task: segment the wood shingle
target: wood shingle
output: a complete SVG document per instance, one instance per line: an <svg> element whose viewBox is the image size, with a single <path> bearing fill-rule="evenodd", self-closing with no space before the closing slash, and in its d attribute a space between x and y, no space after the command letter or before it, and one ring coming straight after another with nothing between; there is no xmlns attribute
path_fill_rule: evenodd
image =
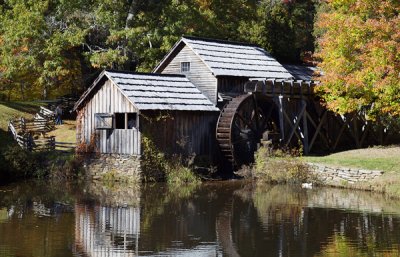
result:
<svg viewBox="0 0 400 257"><path fill-rule="evenodd" d="M171 75L149 74L114 71L104 71L100 77L106 77L115 84L138 110L160 110L183 111L219 111L208 98L183 75ZM77 109L90 94L90 91L95 90L96 82L83 96L78 102L74 109Z"/></svg>
<svg viewBox="0 0 400 257"><path fill-rule="evenodd" d="M190 37L182 37L182 38L169 53L154 70L156 72L161 72L168 64L182 47L182 44L187 45L205 64L208 67L215 77L222 76L226 76L245 77L249 78L256 77L284 79L290 79L294 77L277 61L267 52L263 49L255 45L249 44L200 38Z"/></svg>

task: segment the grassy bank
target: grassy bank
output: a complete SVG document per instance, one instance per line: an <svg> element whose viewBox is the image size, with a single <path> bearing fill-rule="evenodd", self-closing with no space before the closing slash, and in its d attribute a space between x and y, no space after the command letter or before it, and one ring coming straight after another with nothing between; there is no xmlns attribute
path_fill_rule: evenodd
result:
<svg viewBox="0 0 400 257"><path fill-rule="evenodd" d="M297 152L294 153L278 151L271 151L265 148L260 148L255 155L255 162L252 166L243 168L238 174L247 177L251 177L255 179L260 183L297 184L313 182L315 184L372 191L383 193L390 197L400 198L400 146L389 146L387 147L376 147L346 151L324 156L315 157L311 156L303 156L299 157ZM368 181L358 182L351 184L333 180L327 184L320 179L318 175L311 172L307 162L342 168L352 168L370 170L377 170L384 171L383 175Z"/></svg>
<svg viewBox="0 0 400 257"><path fill-rule="evenodd" d="M301 159L306 162L316 163L330 165L338 167L342 167L357 168L371 170L379 170L384 171L384 175L369 181L352 184L339 184L334 186L351 188L374 191L384 193L389 196L392 197L400 198L400 146L388 146L386 147L377 147L353 150L341 152L325 156L317 157L302 157Z"/></svg>
<svg viewBox="0 0 400 257"><path fill-rule="evenodd" d="M39 110L40 103L36 102L0 102L0 143L1 141L0 147L0 151L3 150L14 143L13 139L12 139L7 132L8 130L8 124L11 119L20 118L20 117L29 118Z"/></svg>
<svg viewBox="0 0 400 257"><path fill-rule="evenodd" d="M307 156L302 158L304 161L309 162L325 164L336 166L341 166L353 168L358 168L372 170L380 170L388 172L393 171L398 171L400 174L400 146L389 146L385 147L377 147L361 149L351 150L337 153L325 156L315 157L311 156Z"/></svg>

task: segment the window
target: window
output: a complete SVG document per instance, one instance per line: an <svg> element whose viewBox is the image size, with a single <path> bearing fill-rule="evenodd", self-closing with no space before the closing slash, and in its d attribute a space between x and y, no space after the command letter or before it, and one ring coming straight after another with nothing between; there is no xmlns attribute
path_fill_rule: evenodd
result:
<svg viewBox="0 0 400 257"><path fill-rule="evenodd" d="M115 113L115 129L132 129L137 127L137 113Z"/></svg>
<svg viewBox="0 0 400 257"><path fill-rule="evenodd" d="M137 127L137 114L135 113L128 113L127 116L128 121L127 122L127 127L128 129L132 129Z"/></svg>
<svg viewBox="0 0 400 257"><path fill-rule="evenodd" d="M96 113L95 116L95 128L98 129L112 129L113 127L113 115L108 113Z"/></svg>
<svg viewBox="0 0 400 257"><path fill-rule="evenodd" d="M125 129L125 113L115 113L115 129Z"/></svg>
<svg viewBox="0 0 400 257"><path fill-rule="evenodd" d="M190 62L181 62L181 73L189 72L190 70Z"/></svg>

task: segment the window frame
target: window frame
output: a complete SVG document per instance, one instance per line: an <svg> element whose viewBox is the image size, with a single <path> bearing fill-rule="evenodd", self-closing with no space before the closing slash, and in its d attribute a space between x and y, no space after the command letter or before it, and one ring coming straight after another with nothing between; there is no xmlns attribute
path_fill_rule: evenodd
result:
<svg viewBox="0 0 400 257"><path fill-rule="evenodd" d="M115 113L114 114L114 124L113 128L117 130L138 130L139 122L138 124L139 114L138 112L117 112ZM134 116L134 123L132 127L130 129L129 126L129 116L132 115ZM118 124L123 124L123 128L122 129L120 125L118 128ZM117 118L117 117L119 117L118 121Z"/></svg>
<svg viewBox="0 0 400 257"><path fill-rule="evenodd" d="M95 118L95 129L99 130L103 130L112 129L114 128L114 115L110 113L96 113L94 114ZM99 126L99 122L101 118L105 119L106 118L111 118L111 120L110 124L107 125L109 126ZM107 123L108 122L103 122L103 125Z"/></svg>
<svg viewBox="0 0 400 257"><path fill-rule="evenodd" d="M181 73L186 73L190 72L191 68L191 62L189 61L183 61L181 62L180 63L180 67Z"/></svg>

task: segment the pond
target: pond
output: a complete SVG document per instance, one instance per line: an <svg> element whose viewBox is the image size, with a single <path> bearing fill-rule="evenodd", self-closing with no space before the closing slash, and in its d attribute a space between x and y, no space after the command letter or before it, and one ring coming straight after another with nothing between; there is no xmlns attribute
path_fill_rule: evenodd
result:
<svg viewBox="0 0 400 257"><path fill-rule="evenodd" d="M400 201L386 199L382 195L365 192L327 188L303 189L297 186L257 185L243 181L233 181L206 183L199 187L182 187L170 190L165 184L149 184L139 187L111 184L56 184L40 181L30 181L0 187L0 256L400 256Z"/></svg>

